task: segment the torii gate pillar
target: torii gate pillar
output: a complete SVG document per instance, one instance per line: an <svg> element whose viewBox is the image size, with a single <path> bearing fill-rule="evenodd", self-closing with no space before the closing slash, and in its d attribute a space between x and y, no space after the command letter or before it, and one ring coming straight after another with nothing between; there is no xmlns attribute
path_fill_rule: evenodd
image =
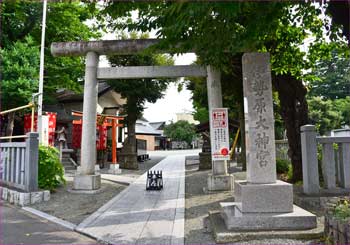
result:
<svg viewBox="0 0 350 245"><path fill-rule="evenodd" d="M234 182L233 174L228 174L227 167L227 161L220 160L212 161L212 172L208 176L208 191L228 191L233 190ZM212 108L222 108L222 98L221 79L221 75L220 71L211 66L207 66L207 86L208 100L209 114Z"/></svg>
<svg viewBox="0 0 350 245"><path fill-rule="evenodd" d="M85 79L84 88L83 113L82 130L81 159L81 166L74 179L74 183L73 190L82 190L91 191L99 189L101 185L101 178L99 173L95 173L96 156L96 119L98 92L97 69L98 68L99 56L96 52L88 52L86 56Z"/></svg>

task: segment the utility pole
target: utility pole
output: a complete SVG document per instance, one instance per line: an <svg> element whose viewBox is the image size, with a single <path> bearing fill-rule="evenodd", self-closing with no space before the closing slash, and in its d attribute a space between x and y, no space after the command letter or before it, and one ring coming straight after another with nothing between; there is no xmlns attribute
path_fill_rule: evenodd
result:
<svg viewBox="0 0 350 245"><path fill-rule="evenodd" d="M39 137L39 142L42 142L42 127L43 129L42 120L42 114L43 94L43 89L44 69L44 58L45 38L46 19L47 5L47 0L43 0L43 8L42 29L41 43L40 62L39 78L38 105L38 116L37 120Z"/></svg>

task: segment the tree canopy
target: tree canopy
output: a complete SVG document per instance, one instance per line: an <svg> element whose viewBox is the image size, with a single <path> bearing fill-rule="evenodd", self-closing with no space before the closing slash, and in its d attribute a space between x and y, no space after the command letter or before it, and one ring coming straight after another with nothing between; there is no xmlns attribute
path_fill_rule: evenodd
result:
<svg viewBox="0 0 350 245"><path fill-rule="evenodd" d="M0 54L2 58L2 70L1 93L1 109L3 110L10 109L17 106L24 105L31 101L32 95L33 93L37 92L38 87L39 63L39 51L33 40L30 36L26 36L24 40L15 42L9 49L0 49Z"/></svg>
<svg viewBox="0 0 350 245"><path fill-rule="evenodd" d="M168 137L173 141L182 141L187 142L188 145L191 145L192 141L196 135L195 126L186 121L180 120L174 123L172 121L170 124L165 126L164 130L164 134Z"/></svg>
<svg viewBox="0 0 350 245"><path fill-rule="evenodd" d="M44 101L48 102L52 101L55 91L59 88L65 88L77 91L81 91L81 85L78 81L82 81L84 69L84 60L80 57L53 57L50 52L50 46L52 42L59 41L74 41L89 40L100 36L99 32L92 26L87 26L86 21L92 18L97 13L97 9L85 4L77 2L52 2L48 1L47 14L45 45L44 95ZM16 1L9 1L1 2L1 25L2 30L1 41L3 49L11 49L15 42L25 42L26 37L31 36L33 41L33 45L37 47L38 53L41 42L42 2L24 1L14 0ZM19 56L26 54L18 53Z"/></svg>
<svg viewBox="0 0 350 245"><path fill-rule="evenodd" d="M334 51L330 59L322 60L318 62L316 66L313 70L313 74L317 79L310 81L308 85L309 90L308 93L308 97L319 96L325 99L335 99L346 98L346 96L350 96L350 62L349 57L338 53Z"/></svg>

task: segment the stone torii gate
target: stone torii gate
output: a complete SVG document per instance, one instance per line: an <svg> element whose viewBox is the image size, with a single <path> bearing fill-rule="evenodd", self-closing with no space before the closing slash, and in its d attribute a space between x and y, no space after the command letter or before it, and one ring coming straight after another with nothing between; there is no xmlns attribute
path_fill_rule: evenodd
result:
<svg viewBox="0 0 350 245"><path fill-rule="evenodd" d="M221 80L221 76L220 72L211 66L204 67L195 65L177 66L145 66L98 68L99 59L99 55L108 55L113 54L122 55L135 54L158 43L158 39L139 39L135 40L119 40L76 42L68 42L52 43L51 48L51 52L53 56L86 56L83 110L82 138L81 155L81 166L80 170L74 178L74 190L96 190L100 188L101 179L99 174L95 173L96 151L95 143L96 141L95 126L96 122L96 111L98 88L98 79L126 79L149 78L157 78L166 77L170 78L181 77L207 77L207 85L209 109L222 107ZM227 173L227 163L224 161L213 161L212 173L208 177L208 190L232 190L233 186L233 176Z"/></svg>

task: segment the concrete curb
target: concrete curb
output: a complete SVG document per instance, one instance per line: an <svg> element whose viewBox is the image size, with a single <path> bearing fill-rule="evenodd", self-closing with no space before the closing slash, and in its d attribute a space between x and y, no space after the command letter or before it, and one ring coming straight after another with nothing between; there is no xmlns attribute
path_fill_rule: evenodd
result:
<svg viewBox="0 0 350 245"><path fill-rule="evenodd" d="M34 192L24 192L16 190L6 187L0 186L0 199L1 199L11 204L13 204L19 206L24 206L37 203L40 203L44 201L49 201L50 199L50 191L46 190L41 190Z"/></svg>
<svg viewBox="0 0 350 245"><path fill-rule="evenodd" d="M101 177L101 179L107 181L118 184L122 185L127 186L131 185L133 182L129 182L123 181L114 180L107 178Z"/></svg>
<svg viewBox="0 0 350 245"><path fill-rule="evenodd" d="M75 231L76 225L67 221L61 219L48 214L32 208L28 207L22 207L22 209L35 215L45 219L62 226L70 230Z"/></svg>

